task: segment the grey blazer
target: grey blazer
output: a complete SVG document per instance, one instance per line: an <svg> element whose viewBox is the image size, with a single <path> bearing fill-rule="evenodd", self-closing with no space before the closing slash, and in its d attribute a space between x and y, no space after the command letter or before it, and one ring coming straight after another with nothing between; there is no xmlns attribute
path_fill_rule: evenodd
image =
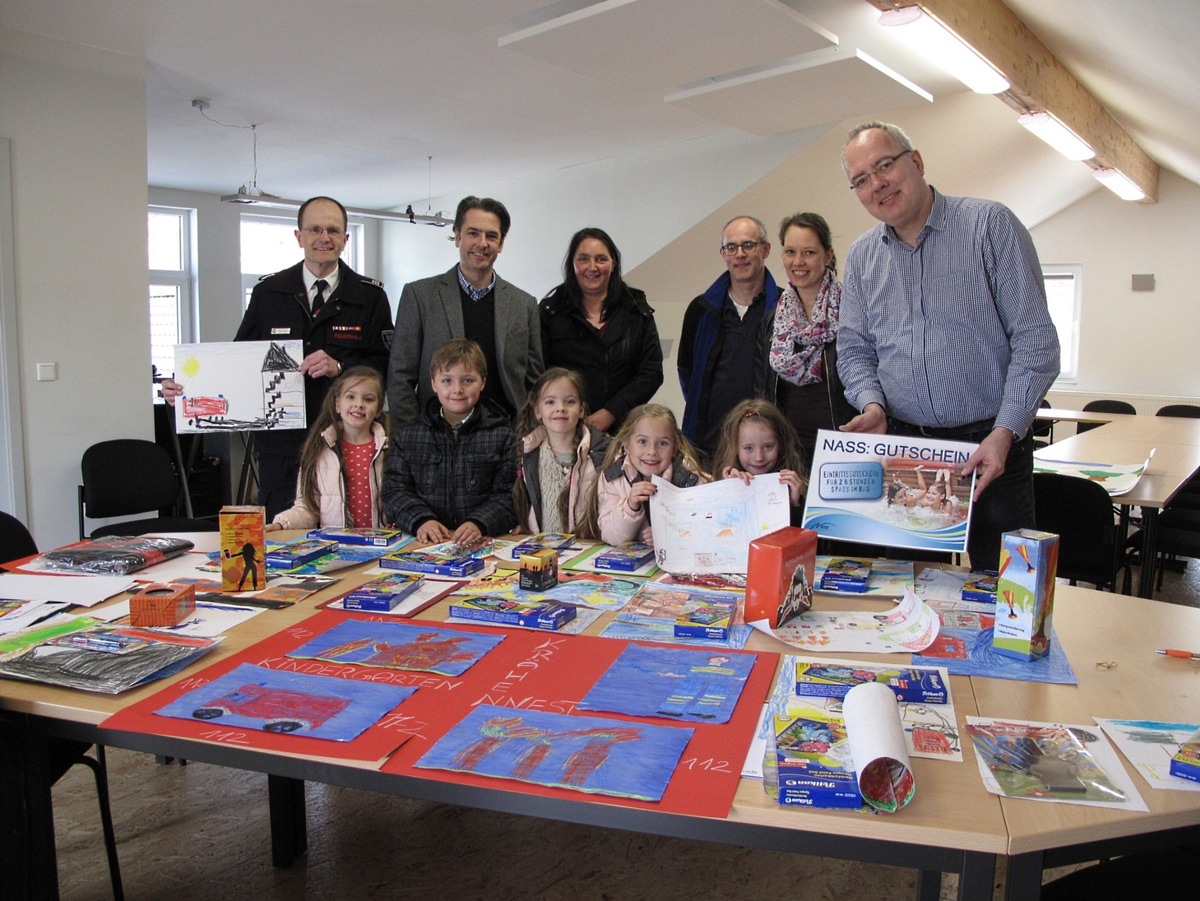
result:
<svg viewBox="0 0 1200 901"><path fill-rule="evenodd" d="M391 347L388 380L388 398L393 435L402 427L419 421L419 412L433 394L429 369L432 353L445 341L465 335L456 265L446 273L406 284L400 297ZM495 286L496 350L504 395L516 411L520 410L530 389L544 369L538 308L534 297L497 276Z"/></svg>

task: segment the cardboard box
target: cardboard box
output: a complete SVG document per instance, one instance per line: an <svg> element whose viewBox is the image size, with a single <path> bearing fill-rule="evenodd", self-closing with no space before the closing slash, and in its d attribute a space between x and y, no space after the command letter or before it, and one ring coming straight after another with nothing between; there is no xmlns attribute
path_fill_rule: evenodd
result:
<svg viewBox="0 0 1200 901"><path fill-rule="evenodd" d="M998 573L994 571L973 571L965 582L961 594L961 600L989 603L995 603L998 579Z"/></svg>
<svg viewBox="0 0 1200 901"><path fill-rule="evenodd" d="M786 527L751 541L749 548L744 620L748 623L766 619L772 628L777 628L795 616L811 609L816 565L817 535L815 531L793 527Z"/></svg>
<svg viewBox="0 0 1200 901"><path fill-rule="evenodd" d="M603 570L623 572L634 572L646 564L654 560L655 552L652 546L639 542L630 542L609 549L597 555L593 560L594 565L597 570Z"/></svg>
<svg viewBox="0 0 1200 901"><path fill-rule="evenodd" d="M809 709L775 716L775 742L780 804L825 808L858 809L864 804L849 754L844 721L834 713Z"/></svg>
<svg viewBox="0 0 1200 901"><path fill-rule="evenodd" d="M264 527L265 523L265 508L261 506L246 506L227 505L222 508L219 515L220 531L222 592L234 592L246 590L259 590L266 587Z"/></svg>
<svg viewBox="0 0 1200 901"><path fill-rule="evenodd" d="M130 599L130 624L139 627L164 627L177 626L190 614L195 611L195 584L151 583L140 590Z"/></svg>
<svg viewBox="0 0 1200 901"><path fill-rule="evenodd" d="M424 576L410 573L392 573L369 581L348 593L343 599L343 607L348 610L385 612L393 609L405 598L424 584Z"/></svg>
<svg viewBox="0 0 1200 901"><path fill-rule="evenodd" d="M1170 775L1194 781L1200 782L1200 730L1197 730L1180 748L1178 752L1172 757L1169 767Z"/></svg>
<svg viewBox="0 0 1200 901"><path fill-rule="evenodd" d="M677 617L674 626L674 635L678 637L699 638L724 641L728 640L730 627L736 606L732 600L729 604L703 604L686 610Z"/></svg>
<svg viewBox="0 0 1200 901"><path fill-rule="evenodd" d="M1025 529L1002 534L993 643L993 650L998 654L1026 661L1042 658L1049 652L1059 538L1056 534Z"/></svg>
<svg viewBox="0 0 1200 901"><path fill-rule="evenodd" d="M265 556L266 565L273 569L293 569L335 552L339 549L339 542L327 539L305 538L284 545L272 548Z"/></svg>
<svg viewBox="0 0 1200 901"><path fill-rule="evenodd" d="M947 689L937 668L897 666L865 663L852 667L841 664L797 661L795 672L795 694L802 697L831 697L841 699L856 685L868 682L877 682L888 686L900 701L933 704L945 704L947 699Z"/></svg>
<svg viewBox="0 0 1200 901"><path fill-rule="evenodd" d="M523 553L519 558L519 586L521 590L538 591L545 591L555 587L558 583L558 550L551 548L540 548Z"/></svg>
<svg viewBox="0 0 1200 901"><path fill-rule="evenodd" d="M457 598L450 605L450 614L454 617L547 630L556 630L576 618L576 608L572 605L553 602L530 602L483 595Z"/></svg>

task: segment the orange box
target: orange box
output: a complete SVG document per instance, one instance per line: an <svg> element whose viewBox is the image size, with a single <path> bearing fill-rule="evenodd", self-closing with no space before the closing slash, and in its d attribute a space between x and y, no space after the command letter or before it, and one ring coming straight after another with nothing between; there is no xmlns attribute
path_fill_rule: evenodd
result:
<svg viewBox="0 0 1200 901"><path fill-rule="evenodd" d="M812 607L818 534L812 530L789 526L750 542L744 616L747 623L766 619L771 628L777 628Z"/></svg>
<svg viewBox="0 0 1200 901"><path fill-rule="evenodd" d="M143 588L130 599L130 625L141 627L158 627L179 625L195 608L195 584L151 583Z"/></svg>
<svg viewBox="0 0 1200 901"><path fill-rule="evenodd" d="M232 592L266 588L265 551L264 529L265 525L265 508L261 506L235 506L223 506L219 514L221 545L222 592Z"/></svg>

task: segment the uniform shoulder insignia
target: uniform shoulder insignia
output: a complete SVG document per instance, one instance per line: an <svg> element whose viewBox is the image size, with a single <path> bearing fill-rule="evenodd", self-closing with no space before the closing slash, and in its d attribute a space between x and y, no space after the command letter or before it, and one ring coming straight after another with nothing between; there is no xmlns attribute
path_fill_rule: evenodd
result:
<svg viewBox="0 0 1200 901"><path fill-rule="evenodd" d="M279 273L269 273L259 277L258 281L262 281L273 277Z"/></svg>
<svg viewBox="0 0 1200 901"><path fill-rule="evenodd" d="M383 289L384 285L382 281L376 279L363 276L361 281L365 284L368 284Z"/></svg>

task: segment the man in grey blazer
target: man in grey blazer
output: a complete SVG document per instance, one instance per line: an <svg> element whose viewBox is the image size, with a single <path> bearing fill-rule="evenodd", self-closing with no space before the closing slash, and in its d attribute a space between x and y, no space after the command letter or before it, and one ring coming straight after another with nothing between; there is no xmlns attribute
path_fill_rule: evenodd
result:
<svg viewBox="0 0 1200 901"><path fill-rule="evenodd" d="M453 230L461 261L446 273L406 284L400 298L390 356L388 395L393 435L401 427L418 421L420 412L433 396L429 366L433 352L448 339L465 337L481 344L489 367L483 397L493 400L515 417L529 390L543 370L540 323L536 299L495 275L494 266L512 221L505 205L493 199L468 196L458 204Z"/></svg>

